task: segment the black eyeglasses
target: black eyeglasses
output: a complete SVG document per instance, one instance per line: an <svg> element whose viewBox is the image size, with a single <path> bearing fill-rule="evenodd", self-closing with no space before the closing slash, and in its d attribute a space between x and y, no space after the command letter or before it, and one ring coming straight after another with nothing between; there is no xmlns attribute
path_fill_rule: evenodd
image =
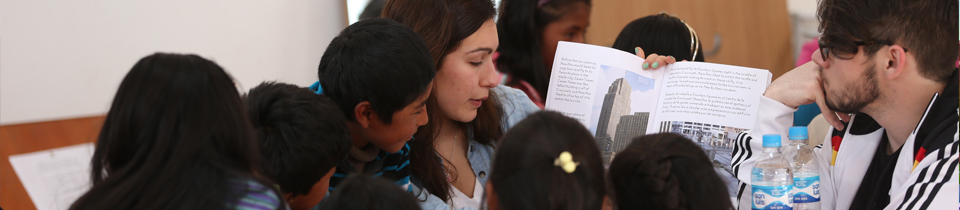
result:
<svg viewBox="0 0 960 210"><path fill-rule="evenodd" d="M830 52L830 48L826 47L822 37L818 38L818 45L823 61L826 61L829 57ZM882 45L893 45L893 43L886 41L854 41L854 43L856 47L868 45L873 45L877 44ZM903 48L904 52L908 50L905 48ZM843 59L851 59L849 58L840 58ZM856 54L857 51L852 52Z"/></svg>

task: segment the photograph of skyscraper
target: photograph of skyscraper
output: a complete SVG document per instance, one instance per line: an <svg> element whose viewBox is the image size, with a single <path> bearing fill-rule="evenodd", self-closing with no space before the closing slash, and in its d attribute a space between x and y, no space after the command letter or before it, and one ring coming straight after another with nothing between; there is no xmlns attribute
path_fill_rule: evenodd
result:
<svg viewBox="0 0 960 210"><path fill-rule="evenodd" d="M620 122L620 118L630 112L630 100L631 88L628 82L623 78L618 78L610 85L607 92L604 96L603 102L597 127L595 136L597 140L598 145L603 149L602 154L604 157L604 163L608 164L611 159L614 152L617 152L612 150L615 146L614 138L616 135L617 127Z"/></svg>
<svg viewBox="0 0 960 210"><path fill-rule="evenodd" d="M604 97L604 101L597 127L597 131L595 136L602 150L604 158L604 163L607 164L611 161L615 153L623 150L630 142L634 138L638 136L645 135L650 114L649 112L637 112L631 115L630 112L630 97L632 89L629 83L623 77L615 80L609 87L607 93Z"/></svg>
<svg viewBox="0 0 960 210"><path fill-rule="evenodd" d="M627 146L634 137L645 134L650 114L647 110L651 110L655 104L650 100L658 97L656 90L657 84L656 80L641 74L612 66L600 65L604 72L597 80L603 85L610 85L596 88L594 101L591 120L589 126L589 130L594 133L597 143L601 149L605 164L609 163L615 154Z"/></svg>
<svg viewBox="0 0 960 210"><path fill-rule="evenodd" d="M635 112L634 114L621 116L620 121L617 127L612 149L613 152L618 152L623 150L630 144L632 139L638 136L645 135L650 114L649 112Z"/></svg>
<svg viewBox="0 0 960 210"><path fill-rule="evenodd" d="M620 121L621 116L629 114L630 110L630 100L631 88L624 78L620 78L615 80L609 87L607 92L604 97L599 120L596 131L595 137L599 139L602 138L612 138L615 136L617 125Z"/></svg>

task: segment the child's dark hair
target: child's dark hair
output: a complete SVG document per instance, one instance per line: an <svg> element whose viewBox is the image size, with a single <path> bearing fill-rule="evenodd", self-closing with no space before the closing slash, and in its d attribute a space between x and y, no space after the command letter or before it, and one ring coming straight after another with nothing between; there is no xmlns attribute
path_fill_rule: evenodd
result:
<svg viewBox="0 0 960 210"><path fill-rule="evenodd" d="M92 188L75 202L69 209L226 209L238 203L240 198L252 193L277 194L272 183L255 175L254 171L259 165L259 157L252 130L239 94L230 76L218 65L197 55L188 55L157 53L140 59L124 78L120 85L100 132L92 159L91 174ZM281 207L285 205L278 197Z"/></svg>
<svg viewBox="0 0 960 210"><path fill-rule="evenodd" d="M384 123L391 124L393 114L403 109L425 93L435 76L436 70L422 38L409 28L392 20L380 18L374 18L360 21L349 26L330 42L320 61L318 76L323 93L335 102L348 120L356 120L353 112L357 104L364 101L369 101L374 111Z"/></svg>
<svg viewBox="0 0 960 210"><path fill-rule="evenodd" d="M258 140L260 152L264 162L258 170L262 175L275 181L284 193L289 193L293 196L309 194L312 187L333 168L345 159L352 143L344 115L329 98L314 93L307 89L288 84L272 82L264 82L250 90L246 97L248 113Z"/></svg>
<svg viewBox="0 0 960 210"><path fill-rule="evenodd" d="M356 210L417 210L421 209L414 196L410 193L402 189L397 185L379 177L372 177L362 174L352 174L344 180L330 196L322 201L319 209Z"/></svg>
<svg viewBox="0 0 960 210"><path fill-rule="evenodd" d="M617 154L609 167L609 178L611 189L611 198L619 209L641 209L645 208L660 209L705 209L728 210L733 208L724 182L715 171L710 160L701 148L690 140L678 134L670 133L661 133L634 138L627 148Z"/></svg>
<svg viewBox="0 0 960 210"><path fill-rule="evenodd" d="M546 96L551 69L547 68L541 53L543 30L548 24L557 20L569 11L569 7L575 3L581 2L591 5L591 0L550 0L542 5L536 0L502 0L500 7L497 25L500 44L498 51L500 55L497 61L498 70L510 75L511 79L508 84L522 80L528 82L538 91L541 96Z"/></svg>
<svg viewBox="0 0 960 210"><path fill-rule="evenodd" d="M591 210L600 209L605 195L603 169L599 147L588 130L576 120L551 111L542 111L529 116L508 131L500 142L494 160L490 181L500 208L505 210L518 209L578 209ZM572 160L579 163L571 174L555 164L562 152L569 152L572 156Z"/></svg>
<svg viewBox="0 0 960 210"><path fill-rule="evenodd" d="M641 47L644 51L646 57L653 53L664 55L674 56L679 61L683 60L692 61L704 61L703 49L699 40L695 32L692 33L688 25L678 18L664 13L652 15L637 19L631 22L625 26L617 37L612 47L626 52L635 53L635 47Z"/></svg>

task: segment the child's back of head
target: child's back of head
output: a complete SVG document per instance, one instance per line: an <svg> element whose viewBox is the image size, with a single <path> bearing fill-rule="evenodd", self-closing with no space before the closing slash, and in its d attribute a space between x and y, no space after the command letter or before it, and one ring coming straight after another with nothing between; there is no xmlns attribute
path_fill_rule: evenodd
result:
<svg viewBox="0 0 960 210"><path fill-rule="evenodd" d="M600 209L605 195L602 160L599 148L590 132L578 121L555 112L543 111L529 116L507 132L499 144L494 160L492 172L488 185L488 203L492 209Z"/></svg>
<svg viewBox="0 0 960 210"><path fill-rule="evenodd" d="M619 209L641 209L645 208L660 209L708 209L727 210L732 208L726 186L715 170L710 160L702 149L691 140L675 133L661 133L634 138L630 144L614 158L609 169L609 180L612 193L611 198Z"/></svg>
<svg viewBox="0 0 960 210"><path fill-rule="evenodd" d="M410 193L404 190L392 183L384 179L360 174L353 174L346 178L343 183L337 186L338 190L334 191L320 206L320 209L353 210L417 210L421 209L415 197Z"/></svg>
<svg viewBox="0 0 960 210"><path fill-rule="evenodd" d="M678 61L686 60L689 61L704 61L703 49L695 30L680 19L665 13L647 16L633 21L625 26L617 37L612 47L626 52L635 53L635 47L641 47L647 56L653 53L666 56L673 56Z"/></svg>
<svg viewBox="0 0 960 210"><path fill-rule="evenodd" d="M140 59L124 78L119 87L99 135L93 157L91 170L92 188L72 205L70 209L225 209L243 206L274 209L284 204L273 188L273 184L254 175L260 158L256 150L253 133L240 96L230 76L217 64L196 55L157 53Z"/></svg>
<svg viewBox="0 0 960 210"><path fill-rule="evenodd" d="M263 162L259 168L261 174L277 183L293 210L313 208L323 197L326 193L333 170L346 156L351 144L350 137L345 118L342 113L330 99L322 95L318 95L307 89L284 83L265 82L250 90L246 97L248 113L256 135Z"/></svg>

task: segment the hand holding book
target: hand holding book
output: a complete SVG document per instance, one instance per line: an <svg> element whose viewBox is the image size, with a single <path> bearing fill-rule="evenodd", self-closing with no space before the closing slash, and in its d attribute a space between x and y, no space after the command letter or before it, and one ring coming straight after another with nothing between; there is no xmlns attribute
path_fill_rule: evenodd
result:
<svg viewBox="0 0 960 210"><path fill-rule="evenodd" d="M654 70L662 66L668 65L677 62L673 56L665 55L659 55L654 53L649 56L645 56L645 53L641 47L635 47L635 52L637 56L644 60L642 65L642 69L649 70Z"/></svg>

